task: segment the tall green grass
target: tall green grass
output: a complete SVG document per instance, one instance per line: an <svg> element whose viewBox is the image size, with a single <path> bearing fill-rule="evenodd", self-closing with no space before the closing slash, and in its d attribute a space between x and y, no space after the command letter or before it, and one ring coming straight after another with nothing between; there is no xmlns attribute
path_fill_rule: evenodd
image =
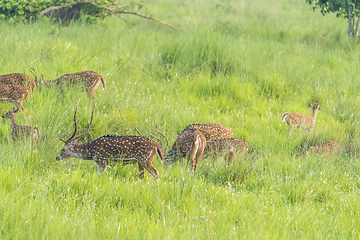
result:
<svg viewBox="0 0 360 240"><path fill-rule="evenodd" d="M0 73L27 72L27 64L34 67L39 75L44 74L45 79L54 79L64 74L86 70L92 70L103 75L106 81L106 89L97 88L93 127L80 141L89 141L106 134L129 135L136 134L135 127L150 139L156 128L165 133L171 144L186 126L193 123L220 123L232 129L235 137L243 138L250 146L248 153L238 159L236 166L228 166L223 162L213 163L211 159L202 159L195 177L186 169L175 164L171 169L164 169L157 158L152 162L161 176L157 183L148 172L142 181L138 180L137 166L119 164L107 168L105 173L97 177L95 162L73 159L56 162L55 158L63 146L58 137L67 138L72 134L74 109L77 101L81 99L78 111L79 131L84 131L91 116L92 101L81 88L38 87L23 103L25 111L16 115L17 124L38 126L43 134L34 150L29 141L13 144L9 120L0 120L0 205L1 239L95 239L143 239L236 239L240 238L261 239L308 239L359 238L359 128L359 97L360 83L357 68L359 60L358 45L346 38L346 21L331 15L323 17L301 1L188 1L174 2L159 0L147 3L147 13L179 27L183 31L175 31L160 24L126 15L129 25L117 18L109 18L90 25L76 21L67 26L60 26L44 20L28 25L8 25L0 22ZM287 125L280 120L283 112L311 113L307 106L308 102L320 105L315 127L309 135L298 129L289 138ZM343 154L329 158L299 155L304 148L330 140L338 141L344 148ZM12 108L12 104L0 102L0 112L4 113Z"/></svg>

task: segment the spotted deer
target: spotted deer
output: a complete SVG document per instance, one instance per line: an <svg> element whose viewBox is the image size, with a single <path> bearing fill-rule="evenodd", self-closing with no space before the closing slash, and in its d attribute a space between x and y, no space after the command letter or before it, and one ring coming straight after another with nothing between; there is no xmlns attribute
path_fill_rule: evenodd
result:
<svg viewBox="0 0 360 240"><path fill-rule="evenodd" d="M23 73L14 73L3 75L0 76L0 84L5 84L7 85L12 84L16 84L27 88L33 92L34 87L35 88L37 81L37 76L36 72L34 68L29 67L29 71L34 75L35 80L29 76L28 76Z"/></svg>
<svg viewBox="0 0 360 240"><path fill-rule="evenodd" d="M82 71L84 72L80 72L69 74L64 75L54 80L44 80L44 76L42 74L39 82L42 84L46 85L55 84L56 86L71 85L75 85L82 84L89 95L90 96L91 95L95 100L95 94L96 90L100 83L102 83L103 89L104 91L105 87L105 81L103 77L99 74L92 71Z"/></svg>
<svg viewBox="0 0 360 240"><path fill-rule="evenodd" d="M33 146L35 146L38 138L40 135L40 131L38 127L22 126L16 124L15 121L15 114L20 110L18 109L13 108L13 109L3 115L2 114L2 118L6 118L10 119L11 129L12 138L15 143L17 140L21 140L32 137L33 141Z"/></svg>
<svg viewBox="0 0 360 240"><path fill-rule="evenodd" d="M199 131L203 134L206 139L207 142L213 141L219 139L225 138L229 138L232 135L233 131L219 124L212 124L209 123L205 124L192 124L187 126L184 130L190 129L194 129Z"/></svg>
<svg viewBox="0 0 360 240"><path fill-rule="evenodd" d="M180 159L182 164L183 164L185 156L187 156L188 160L187 166L191 164L191 168L194 174L196 172L198 165L206 145L206 139L202 133L198 130L192 129L184 129L179 135L174 143L168 152L165 157L164 164L166 167L170 166L178 160Z"/></svg>
<svg viewBox="0 0 360 240"><path fill-rule="evenodd" d="M318 145L312 146L306 149L303 153L306 153L323 155L326 157L330 157L331 155L339 153L342 151L342 147L339 143L332 141L328 141Z"/></svg>
<svg viewBox="0 0 360 240"><path fill-rule="evenodd" d="M290 113L285 112L282 117L282 119L283 123L286 119L287 124L290 126L289 135L291 135L296 128L299 127L303 128L309 132L311 132L311 131L315 125L316 117L319 106L319 105L314 106L310 103L309 102L309 106L312 110L312 116L311 116L296 112Z"/></svg>
<svg viewBox="0 0 360 240"><path fill-rule="evenodd" d="M249 146L244 140L237 138L223 138L225 139L220 139L209 142L207 144L204 150L203 157L204 158L209 158L213 157L215 161L221 156L223 156L228 159L228 163L230 164L234 164L235 162L236 156L240 156L241 155L246 151L248 150Z"/></svg>
<svg viewBox="0 0 360 240"><path fill-rule="evenodd" d="M88 160L93 160L98 166L98 174L104 171L107 165L113 161L122 161L123 165L134 163L138 163L139 171L139 177L141 180L144 176L144 167L157 181L159 173L153 166L152 161L157 152L162 163L163 161L163 155L159 146L154 142L147 138L140 136L127 136L105 135L92 141L85 143L80 143L75 139L77 139L85 135L89 130L93 122L94 104L90 122L87 129L81 134L75 137L79 122L76 121L76 114L78 106L76 107L74 117L75 130L72 136L68 139L64 140L59 136L60 140L64 142L65 145L56 158L57 161L64 159L73 157Z"/></svg>
<svg viewBox="0 0 360 240"><path fill-rule="evenodd" d="M11 84L7 85L0 85L0 101L9 102L10 102L14 103L16 107L23 111L24 109L22 105L23 100L25 100L29 94L29 89L25 87L15 84Z"/></svg>

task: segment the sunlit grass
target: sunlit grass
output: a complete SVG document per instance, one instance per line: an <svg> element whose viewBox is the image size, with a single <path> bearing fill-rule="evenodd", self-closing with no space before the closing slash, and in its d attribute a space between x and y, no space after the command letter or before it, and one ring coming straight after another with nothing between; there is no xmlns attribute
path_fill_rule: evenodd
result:
<svg viewBox="0 0 360 240"><path fill-rule="evenodd" d="M164 169L157 156L152 163L159 172L158 183L146 171L144 180L138 181L138 166L115 164L98 177L95 162L73 158L57 162L55 158L63 146L58 137L67 138L73 133L73 115L77 101L81 98L77 115L80 120L79 133L85 130L91 117L92 101L81 88L38 87L23 103L25 111L16 115L17 125L39 126L42 136L34 150L29 141L13 145L9 119L0 120L0 218L2 239L95 239L237 239L241 238L260 239L346 239L359 238L359 153L360 144L359 127L359 84L357 43L349 42L346 36L346 20L314 13L305 3L297 1L188 1L174 2L158 0L148 3L148 13L179 27L184 31L175 31L159 24L130 16L126 17L132 28L117 18L109 18L92 25L76 22L64 27L43 20L31 25L8 25L0 22L0 73L25 72L28 65L35 67L38 77L42 74L48 79L54 79L64 74L91 69L105 77L106 89L97 88L94 122L89 132L81 141L89 141L106 134L137 135L135 127L145 135L154 140L150 133L156 134L156 128L165 134L171 144L185 127L192 123L220 123L233 130L233 137L244 139L250 146L246 154L238 158L234 167L220 161L215 163L210 159L202 159L195 177L190 171L175 164L171 169ZM280 120L283 112L299 112L310 115L309 102L320 105L315 128L309 135L299 128L289 137L289 126ZM300 155L304 148L330 140L338 141L343 147L343 153L330 158ZM0 103L0 115L11 109L13 104Z"/></svg>

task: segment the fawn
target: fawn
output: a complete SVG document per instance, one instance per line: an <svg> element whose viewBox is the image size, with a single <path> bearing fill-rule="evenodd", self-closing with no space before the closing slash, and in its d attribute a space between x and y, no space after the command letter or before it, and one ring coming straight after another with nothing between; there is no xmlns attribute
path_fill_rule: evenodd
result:
<svg viewBox="0 0 360 240"><path fill-rule="evenodd" d="M17 140L32 137L33 141L33 146L35 146L38 138L40 134L40 131L38 127L23 126L17 125L16 126L15 119L15 114L20 110L18 109L13 108L13 109L3 115L2 114L2 118L6 118L10 119L11 127L12 139L13 139L15 143Z"/></svg>
<svg viewBox="0 0 360 240"><path fill-rule="evenodd" d="M338 153L342 151L342 147L339 143L332 141L328 141L318 145L312 146L306 149L303 153L312 153L316 154L323 155L326 157L328 157L334 154Z"/></svg>
<svg viewBox="0 0 360 240"><path fill-rule="evenodd" d="M312 130L315 124L317 112L319 107L319 105L314 106L310 103L309 102L309 107L311 108L313 112L312 116L311 116L296 112L290 113L285 112L282 117L282 119L283 123L286 119L287 124L290 126L289 135L291 135L295 129L295 128L299 127L303 128L309 132Z"/></svg>

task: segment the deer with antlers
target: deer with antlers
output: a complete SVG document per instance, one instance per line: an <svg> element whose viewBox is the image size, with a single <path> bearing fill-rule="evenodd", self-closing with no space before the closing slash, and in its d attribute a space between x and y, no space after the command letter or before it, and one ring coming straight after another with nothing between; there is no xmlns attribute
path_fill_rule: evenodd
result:
<svg viewBox="0 0 360 240"><path fill-rule="evenodd" d="M27 88L33 92L34 87L35 88L37 81L37 75L35 69L31 67L28 67L30 72L34 75L35 80L29 76L28 76L23 73L14 73L3 75L0 76L0 84L4 84L9 85L14 84L22 86Z"/></svg>
<svg viewBox="0 0 360 240"><path fill-rule="evenodd" d="M29 89L25 87L15 84L11 84L7 85L0 85L0 101L9 102L10 102L14 103L16 107L23 111L24 109L22 105L23 100L25 100L29 94Z"/></svg>
<svg viewBox="0 0 360 240"><path fill-rule="evenodd" d="M15 121L15 114L20 110L18 109L13 108L13 109L3 115L2 114L2 118L6 118L10 119L11 129L12 139L13 139L15 143L16 141L21 139L30 138L30 136L33 140L33 144L35 147L38 138L40 135L40 131L38 127L22 126L16 124Z"/></svg>
<svg viewBox="0 0 360 240"><path fill-rule="evenodd" d="M100 83L102 83L103 91L105 88L105 81L103 77L99 74L92 71L82 71L84 72L80 72L69 74L64 75L54 80L44 80L44 76L42 74L39 83L42 84L47 85L54 84L57 86L82 84L89 95L90 96L92 96L95 100L95 94L96 90Z"/></svg>
<svg viewBox="0 0 360 240"><path fill-rule="evenodd" d="M94 103L90 122L87 129L81 134L75 137L79 122L76 121L76 114L79 102L78 103L75 110L74 118L75 130L72 136L68 139L64 140L59 136L60 140L66 144L55 159L60 160L73 157L88 160L94 160L98 167L98 175L102 172L111 161L122 161L124 165L131 163L138 163L139 171L139 177L141 180L144 176L144 169L146 169L149 173L153 175L156 180L158 179L158 171L153 167L152 162L157 152L162 163L163 161L163 155L159 146L154 142L147 138L140 136L127 136L105 135L92 141L85 143L80 143L76 140L88 132L93 122L93 116L95 104Z"/></svg>
<svg viewBox="0 0 360 240"><path fill-rule="evenodd" d="M235 162L236 156L240 156L241 155L247 150L248 150L249 146L244 140L237 138L223 138L225 139L220 139L209 142L207 144L204 150L203 157L206 158L213 157L215 161L221 156L223 156L228 159L228 163L230 164L234 164Z"/></svg>
<svg viewBox="0 0 360 240"><path fill-rule="evenodd" d="M205 148L206 143L206 139L202 133L198 130L192 129L184 129L179 135L174 143L168 152L165 157L164 164L166 166L170 166L174 163L180 158L182 165L187 155L188 161L187 165L191 165L192 172L195 173L202 155Z"/></svg>
<svg viewBox="0 0 360 240"><path fill-rule="evenodd" d="M299 127L303 128L309 132L311 132L311 131L315 125L316 117L319 106L319 105L314 106L310 103L309 102L309 106L312 110L312 116L311 116L296 112L290 113L285 112L282 117L282 119L283 123L286 119L287 124L290 126L289 135L291 135L296 128Z"/></svg>
<svg viewBox="0 0 360 240"><path fill-rule="evenodd" d="M206 139L207 142L213 141L219 139L225 138L229 138L232 135L233 131L219 124L214 124L209 123L205 124L192 124L187 126L184 130L190 129L194 129L199 131L203 134Z"/></svg>
<svg viewBox="0 0 360 240"><path fill-rule="evenodd" d="M342 147L339 143L332 141L328 141L308 148L303 152L303 154L308 153L313 154L324 155L325 157L329 157L334 154L340 153L342 151Z"/></svg>

